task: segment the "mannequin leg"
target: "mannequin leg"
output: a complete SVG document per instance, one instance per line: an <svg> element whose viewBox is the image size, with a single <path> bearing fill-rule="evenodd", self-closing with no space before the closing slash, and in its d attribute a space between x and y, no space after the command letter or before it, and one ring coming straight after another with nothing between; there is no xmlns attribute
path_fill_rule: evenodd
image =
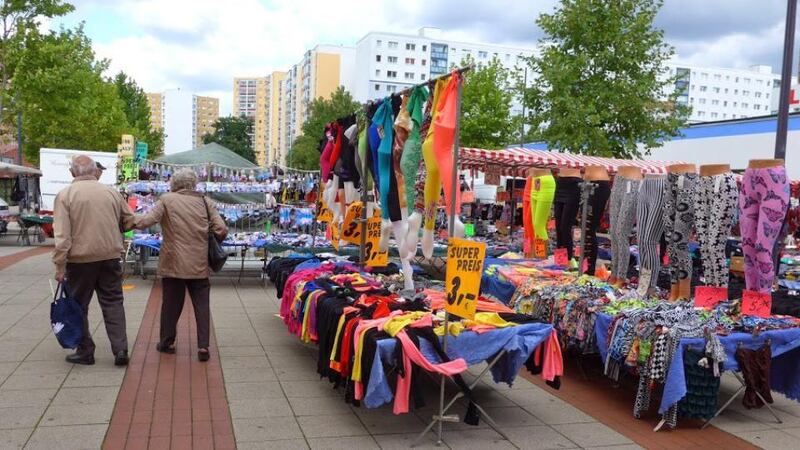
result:
<svg viewBox="0 0 800 450"><path fill-rule="evenodd" d="M422 215L418 211L414 211L408 219L408 227L405 242L406 251L411 256L416 255L417 245L419 241L419 232L422 222Z"/></svg>

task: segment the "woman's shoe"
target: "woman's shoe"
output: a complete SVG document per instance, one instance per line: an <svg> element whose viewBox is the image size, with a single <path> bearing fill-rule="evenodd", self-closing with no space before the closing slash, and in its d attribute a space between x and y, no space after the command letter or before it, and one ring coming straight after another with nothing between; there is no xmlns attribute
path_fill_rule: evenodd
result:
<svg viewBox="0 0 800 450"><path fill-rule="evenodd" d="M198 351L198 357L199 361L204 362L208 361L210 357L210 352L206 349L202 349Z"/></svg>
<svg viewBox="0 0 800 450"><path fill-rule="evenodd" d="M160 342L156 344L156 348L158 352L168 354L175 354L176 350L175 346L174 345L168 346L163 346Z"/></svg>

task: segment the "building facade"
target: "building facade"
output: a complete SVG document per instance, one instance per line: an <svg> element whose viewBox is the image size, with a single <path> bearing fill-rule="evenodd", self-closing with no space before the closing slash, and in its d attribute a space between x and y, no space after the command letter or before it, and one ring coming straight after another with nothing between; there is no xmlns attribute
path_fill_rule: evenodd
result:
<svg viewBox="0 0 800 450"><path fill-rule="evenodd" d="M356 45L356 66L358 70L355 75L354 97L360 101L384 97L392 93L447 73L451 68L460 66L465 59L470 58L477 64L486 64L495 57L507 68L523 67L524 63L523 58L531 56L535 50L483 43L469 43L443 39L441 29L427 27L419 29L417 34L404 34L372 32L361 38Z"/></svg>
<svg viewBox="0 0 800 450"><path fill-rule="evenodd" d="M668 69L662 74L662 79L677 78L664 94L669 95L677 91L681 93L678 98L678 102L691 107L690 123L738 119L772 114L777 108L778 89L780 85L780 75L772 73L771 66L753 66L747 69L733 69L702 67L669 62Z"/></svg>
<svg viewBox="0 0 800 450"><path fill-rule="evenodd" d="M213 132L213 124L219 117L219 99L212 97L198 96L180 89L171 89L160 93L148 93L147 97L151 111L151 124L154 129L162 129L164 133L164 154L170 154L190 150L202 146L202 135Z"/></svg>

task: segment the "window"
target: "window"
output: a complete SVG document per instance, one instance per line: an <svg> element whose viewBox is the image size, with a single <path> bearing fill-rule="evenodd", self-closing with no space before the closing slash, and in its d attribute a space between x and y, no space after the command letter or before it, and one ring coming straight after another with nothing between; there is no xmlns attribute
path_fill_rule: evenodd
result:
<svg viewBox="0 0 800 450"><path fill-rule="evenodd" d="M706 99L704 98L700 98L699 100L699 104L706 104Z"/></svg>
<svg viewBox="0 0 800 450"><path fill-rule="evenodd" d="M694 102L694 97L691 97L690 100L690 104L693 104Z"/></svg>
<svg viewBox="0 0 800 450"><path fill-rule="evenodd" d="M425 52L427 51L427 45L422 45L422 51Z"/></svg>
<svg viewBox="0 0 800 450"><path fill-rule="evenodd" d="M739 81L739 77L735 77L735 82L738 83Z"/></svg>
<svg viewBox="0 0 800 450"><path fill-rule="evenodd" d="M743 90L742 93L743 96L748 96L750 95L750 91L748 90Z"/></svg>
<svg viewBox="0 0 800 450"><path fill-rule="evenodd" d="M376 43L376 47L381 47L382 45L382 40L377 40Z"/></svg>
<svg viewBox="0 0 800 450"><path fill-rule="evenodd" d="M509 54L505 54L505 60L508 61L510 60L511 55Z"/></svg>
<svg viewBox="0 0 800 450"><path fill-rule="evenodd" d="M725 88L724 91L725 94L728 94L729 90L728 88Z"/></svg>
<svg viewBox="0 0 800 450"><path fill-rule="evenodd" d="M744 78L744 82L747 84L750 84L751 83L751 79L749 78Z"/></svg>
<svg viewBox="0 0 800 450"><path fill-rule="evenodd" d="M425 75L424 73L420 75L420 79L423 80L427 79L426 78L426 73Z"/></svg>
<svg viewBox="0 0 800 450"><path fill-rule="evenodd" d="M707 91L707 86L701 85L699 89L702 93L703 92Z"/></svg>
<svg viewBox="0 0 800 450"><path fill-rule="evenodd" d="M702 80L703 79L708 79L708 73L701 73Z"/></svg>
<svg viewBox="0 0 800 450"><path fill-rule="evenodd" d="M406 50L413 51L416 49L416 44L410 43L406 43Z"/></svg>
<svg viewBox="0 0 800 450"><path fill-rule="evenodd" d="M421 65L424 66L426 66L427 61L425 60L427 59L422 59L421 61Z"/></svg>
<svg viewBox="0 0 800 450"><path fill-rule="evenodd" d="M716 118L718 117L718 113L714 112L711 112L710 116L712 117L710 118Z"/></svg>
<svg viewBox="0 0 800 450"><path fill-rule="evenodd" d="M415 77L414 73L410 72L405 72L404 75L405 79L408 80L414 80L415 78Z"/></svg>
<svg viewBox="0 0 800 450"><path fill-rule="evenodd" d="M485 51L479 51L478 54L479 58L484 58L484 59L488 57L488 53Z"/></svg>
<svg viewBox="0 0 800 450"><path fill-rule="evenodd" d="M381 55L376 55L376 62L381 62Z"/></svg>
<svg viewBox="0 0 800 450"><path fill-rule="evenodd" d="M720 88L718 87L713 87L712 89L714 93L720 93Z"/></svg>
<svg viewBox="0 0 800 450"><path fill-rule="evenodd" d="M766 87L770 87L770 82L768 79L766 82Z"/></svg>
<svg viewBox="0 0 800 450"><path fill-rule="evenodd" d="M375 71L375 75L376 77L380 77L381 71L382 70L376 69Z"/></svg>
<svg viewBox="0 0 800 450"><path fill-rule="evenodd" d="M733 102L733 107L738 107L738 102Z"/></svg>
<svg viewBox="0 0 800 450"><path fill-rule="evenodd" d="M375 84L374 86L374 90L376 91L380 91L380 84Z"/></svg>
<svg viewBox="0 0 800 450"><path fill-rule="evenodd" d="M723 77L719 74L714 74L714 80L721 80L721 77Z"/></svg>
<svg viewBox="0 0 800 450"><path fill-rule="evenodd" d="M713 105L717 105L719 104L719 100L713 99L711 103Z"/></svg>
<svg viewBox="0 0 800 450"><path fill-rule="evenodd" d="M757 91L753 93L756 98L760 98L762 97L762 93Z"/></svg>
<svg viewBox="0 0 800 450"><path fill-rule="evenodd" d="M387 77L390 78L396 78L397 76L397 72L395 71L387 71Z"/></svg>
<svg viewBox="0 0 800 450"><path fill-rule="evenodd" d="M761 105L757 104L754 104L754 110L759 110L761 109Z"/></svg>
<svg viewBox="0 0 800 450"><path fill-rule="evenodd" d="M728 106L728 101L723 101L723 106L726 107Z"/></svg>
<svg viewBox="0 0 800 450"><path fill-rule="evenodd" d="M741 103L742 108L749 108L749 104L747 103L743 103L745 102Z"/></svg>
<svg viewBox="0 0 800 450"><path fill-rule="evenodd" d="M387 92L396 92L397 88L397 86L393 85L387 85Z"/></svg>
<svg viewBox="0 0 800 450"><path fill-rule="evenodd" d="M393 64L397 63L398 59L396 56L389 56L388 58L388 62Z"/></svg>
<svg viewBox="0 0 800 450"><path fill-rule="evenodd" d="M405 58L405 64L410 65L416 64L415 63L415 58Z"/></svg>
<svg viewBox="0 0 800 450"><path fill-rule="evenodd" d="M723 118L727 118L727 113L723 113Z"/></svg>
<svg viewBox="0 0 800 450"><path fill-rule="evenodd" d="M757 79L756 82L757 85L763 85L764 81L765 80Z"/></svg>
<svg viewBox="0 0 800 450"><path fill-rule="evenodd" d="M394 41L389 41L388 44L388 48L391 49L397 49L398 47L398 42Z"/></svg>
<svg viewBox="0 0 800 450"><path fill-rule="evenodd" d="M734 89L734 95L738 95L739 94L739 90L738 89Z"/></svg>
<svg viewBox="0 0 800 450"><path fill-rule="evenodd" d="M698 117L704 117L705 115L705 111L698 111Z"/></svg>
<svg viewBox="0 0 800 450"><path fill-rule="evenodd" d="M451 47L451 52L455 53L457 50L455 47Z"/></svg>
<svg viewBox="0 0 800 450"><path fill-rule="evenodd" d="M732 118L735 119L737 118L737 115L736 114L732 114Z"/></svg>
<svg viewBox="0 0 800 450"><path fill-rule="evenodd" d="M765 98L768 99L769 99L770 94L769 93L765 93Z"/></svg>
<svg viewBox="0 0 800 450"><path fill-rule="evenodd" d="M726 81L730 81L730 76L728 75L726 75L725 78Z"/></svg>

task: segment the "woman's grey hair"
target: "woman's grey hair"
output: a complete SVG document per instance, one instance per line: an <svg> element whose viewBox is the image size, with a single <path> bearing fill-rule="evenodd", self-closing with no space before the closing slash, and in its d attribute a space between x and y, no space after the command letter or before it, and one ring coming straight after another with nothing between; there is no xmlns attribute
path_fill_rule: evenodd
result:
<svg viewBox="0 0 800 450"><path fill-rule="evenodd" d="M180 190L189 190L194 191L198 182L198 178L194 170L187 168L179 170L172 175L170 182L170 189L172 192L176 192Z"/></svg>

